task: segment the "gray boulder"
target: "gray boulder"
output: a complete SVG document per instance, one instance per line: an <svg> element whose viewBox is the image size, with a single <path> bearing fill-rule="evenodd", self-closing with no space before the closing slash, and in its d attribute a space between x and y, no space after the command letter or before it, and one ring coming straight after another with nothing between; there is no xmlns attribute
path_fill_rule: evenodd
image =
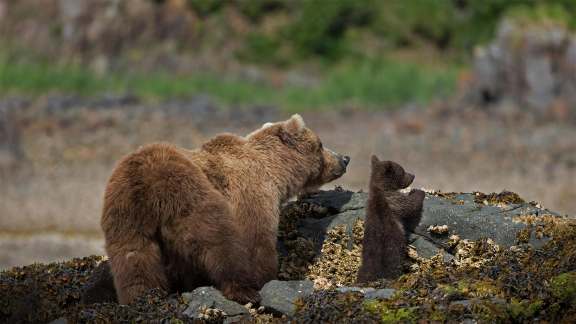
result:
<svg viewBox="0 0 576 324"><path fill-rule="evenodd" d="M540 116L545 116L549 114L560 114L559 117L575 116L574 104L576 99L573 92L576 87L576 77L574 79L576 39L575 35L562 25L534 24L529 26L511 19L504 19L500 24L495 39L485 47L480 47L475 50L473 66L473 81L470 88L469 97L475 102L488 106L493 105L496 111L508 106L500 104L510 101L523 110L531 111Z"/></svg>
<svg viewBox="0 0 576 324"><path fill-rule="evenodd" d="M509 247L517 244L517 236L519 232L526 229L528 225L513 219L521 215L558 215L550 211L537 207L530 203L509 204L500 206L475 202L475 195L470 193L463 193L449 198L426 194L421 223L411 237L411 242L420 256L428 258L436 254L442 249L447 250L447 242L451 234L457 234L461 239L476 240L484 238L491 238L495 243L505 247ZM324 191L306 198L298 203L309 204L315 204L328 210L327 216L319 218L310 217L299 220L298 225L299 233L315 242L319 252L322 245L326 232L339 225L345 225L350 235L356 220L365 218L364 206L367 199L367 193L355 193L348 191ZM435 235L428 232L429 226L448 225L449 232L444 235ZM535 247L539 247L546 242L547 238L537 238L532 234L528 243ZM453 257L445 252L445 261L449 261Z"/></svg>
<svg viewBox="0 0 576 324"><path fill-rule="evenodd" d="M312 294L314 290L312 282L308 280L298 281L283 281L273 280L264 285L260 292L261 298L261 305L267 309L280 314L284 314L289 316L293 315L296 309L295 303L298 299L306 297Z"/></svg>

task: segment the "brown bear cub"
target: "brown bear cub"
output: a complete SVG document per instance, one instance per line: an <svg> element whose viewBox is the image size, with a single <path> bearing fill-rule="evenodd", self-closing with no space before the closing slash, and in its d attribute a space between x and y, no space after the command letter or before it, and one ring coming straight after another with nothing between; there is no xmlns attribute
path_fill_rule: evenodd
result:
<svg viewBox="0 0 576 324"><path fill-rule="evenodd" d="M371 163L371 175L369 187L369 196L366 208L367 212L366 216L363 243L362 264L358 273L358 282L370 282L381 278L392 279L400 275L407 255L408 236L420 222L425 194L420 190L413 190L408 194L403 194L397 191L407 187L414 181L414 175L406 172L400 165L391 161L379 161L376 156L372 156Z"/></svg>
<svg viewBox="0 0 576 324"><path fill-rule="evenodd" d="M245 137L228 134L219 135L198 149L189 150L167 144L154 144L145 146L123 158L115 168L107 185L101 222L114 285L119 303L128 304L151 288L160 288L168 292L189 291L199 286L214 285L228 298L242 303L259 300L258 290L277 275L277 256L276 247L280 208L283 202L304 190L335 180L345 173L349 158L324 149L318 136L307 128L298 114L286 121L267 124Z"/></svg>

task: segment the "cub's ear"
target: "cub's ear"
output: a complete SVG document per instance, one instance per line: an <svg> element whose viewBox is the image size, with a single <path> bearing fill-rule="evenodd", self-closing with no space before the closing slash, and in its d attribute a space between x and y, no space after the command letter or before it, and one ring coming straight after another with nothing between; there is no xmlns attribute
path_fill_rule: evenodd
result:
<svg viewBox="0 0 576 324"><path fill-rule="evenodd" d="M371 154L371 164L374 165L378 163L379 162L380 162L377 156L373 154L372 156Z"/></svg>

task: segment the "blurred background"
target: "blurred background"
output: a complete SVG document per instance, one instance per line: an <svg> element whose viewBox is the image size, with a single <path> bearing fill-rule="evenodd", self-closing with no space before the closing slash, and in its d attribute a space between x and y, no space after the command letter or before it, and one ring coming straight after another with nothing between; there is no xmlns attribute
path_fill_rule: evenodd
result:
<svg viewBox="0 0 576 324"><path fill-rule="evenodd" d="M507 188L562 214L576 215L576 2L572 0L443 0L378 1L369 0L0 0L0 268L104 252L99 222L104 187L116 160L143 144L162 140L193 148L221 131L246 134L265 122L280 120L298 111L329 148L353 157L348 174L334 183L353 190L367 189L370 153L398 162L417 175L414 186L445 191L469 191L499 192Z"/></svg>

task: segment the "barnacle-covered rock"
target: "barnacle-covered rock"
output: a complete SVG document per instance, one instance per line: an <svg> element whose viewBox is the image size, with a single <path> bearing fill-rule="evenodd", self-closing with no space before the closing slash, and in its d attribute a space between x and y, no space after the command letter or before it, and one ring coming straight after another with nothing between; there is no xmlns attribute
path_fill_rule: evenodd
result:
<svg viewBox="0 0 576 324"><path fill-rule="evenodd" d="M182 294L182 297L188 305L183 314L191 318L196 319L215 321L227 319L232 319L239 320L243 318L249 317L249 313L248 309L237 303L226 299L218 290L212 287L200 287L189 293Z"/></svg>
<svg viewBox="0 0 576 324"><path fill-rule="evenodd" d="M289 317L257 305L245 305L239 314L248 321L263 323L294 321L299 322L383 322L427 320L445 322L459 322L471 319L480 322L527 322L536 319L549 322L576 322L575 286L576 260L576 220L560 216L533 203L527 203L515 194L448 193L428 192L425 200L422 221L410 239L411 266L397 280L382 280L358 287L355 283L361 255L366 194L335 190L306 196L283 207L279 231L279 280L310 280L308 287L313 293L294 302L294 313ZM97 287L96 291L110 284L103 257L89 257L65 262L14 268L0 273L0 322L47 322L59 318L74 322L162 322L185 323L196 321L221 322L230 321L233 313L214 303L196 306L194 318L185 314L191 303L199 302L199 298L153 290L129 306L112 303L80 304L85 287ZM427 230L429 225L448 224L448 234L432 236ZM98 274L108 281L107 285L92 279Z"/></svg>

